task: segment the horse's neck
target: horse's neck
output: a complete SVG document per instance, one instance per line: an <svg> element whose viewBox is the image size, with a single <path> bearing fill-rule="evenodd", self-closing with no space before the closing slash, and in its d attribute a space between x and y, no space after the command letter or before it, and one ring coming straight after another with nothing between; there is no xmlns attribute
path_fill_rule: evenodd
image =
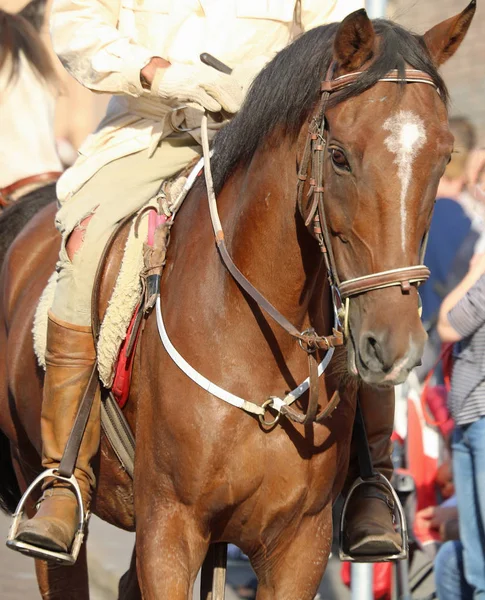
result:
<svg viewBox="0 0 485 600"><path fill-rule="evenodd" d="M298 327L304 324L316 285L321 293L323 282L318 276L322 263L317 245L305 229L296 208L296 182L294 149L284 147L257 154L239 182L238 199L224 209L228 214L228 226L226 234L235 262L257 289L264 295L288 318Z"/></svg>
<svg viewBox="0 0 485 600"><path fill-rule="evenodd" d="M267 153L258 152L248 168L238 170L227 182L218 198L218 207L228 249L236 265L257 290L261 293L289 320L298 328L304 328L312 318L311 312L323 314L320 304L316 309L312 297L322 298L325 279L322 275L322 260L316 243L304 228L301 218L296 213L296 189L295 156L289 148L279 148ZM173 284L171 274L166 277L167 289L174 285L180 296L187 288L198 298L208 315L208 321L221 320L225 325L235 328L238 314L248 314L248 299L235 285L227 270L223 267L215 246L213 237L209 232L208 205L201 193L198 198L190 197L186 200L188 210L175 226L173 254ZM290 336L277 326L274 333L285 343ZM194 261L198 261L199 269L194 268ZM326 325L319 321L319 330Z"/></svg>
<svg viewBox="0 0 485 600"><path fill-rule="evenodd" d="M62 171L62 166L57 154L54 131L55 96L52 90L36 76L24 57L21 58L19 77L12 82L8 82L8 68L3 68L0 75L0 189L29 176L50 171Z"/></svg>

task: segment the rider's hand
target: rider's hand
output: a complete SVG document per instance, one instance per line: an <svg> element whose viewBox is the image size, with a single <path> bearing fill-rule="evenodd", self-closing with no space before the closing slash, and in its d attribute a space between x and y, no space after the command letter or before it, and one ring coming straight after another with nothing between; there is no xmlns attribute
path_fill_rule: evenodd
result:
<svg viewBox="0 0 485 600"><path fill-rule="evenodd" d="M169 67L171 63L160 57L152 57L149 62L140 72L140 78L142 85L145 89L150 89L155 75L158 69L165 69Z"/></svg>
<svg viewBox="0 0 485 600"><path fill-rule="evenodd" d="M157 90L152 88L152 93L157 93L159 97L165 100L175 100L181 102L193 102L202 106L207 110L213 112L225 111L232 114L236 113L242 104L243 96L242 86L233 76L221 73L213 68L202 64L196 66L183 64L173 64L164 71L162 77L156 77Z"/></svg>

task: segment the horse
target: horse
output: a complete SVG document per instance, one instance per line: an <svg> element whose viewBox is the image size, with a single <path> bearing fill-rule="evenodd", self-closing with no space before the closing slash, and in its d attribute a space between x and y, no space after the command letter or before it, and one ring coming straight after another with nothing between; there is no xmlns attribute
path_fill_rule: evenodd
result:
<svg viewBox="0 0 485 600"><path fill-rule="evenodd" d="M357 392L373 395L377 412L381 395L393 393L391 386L403 381L419 359L426 338L418 313L418 291L404 272L417 273L438 183L453 147L447 124L447 90L436 69L461 45L476 8L473 0L461 13L433 27L422 38L387 20L369 20L364 10L350 14L343 22L312 29L278 54L257 77L239 114L215 138L212 162L214 186L227 249L238 268L299 332L318 331L320 340L332 333L336 280L347 285L344 350L339 346L321 379L318 402L322 409L338 391L341 400L330 417L317 421L303 418L311 403L307 393L292 408L303 424L279 414L275 399L307 378L307 352L260 308L259 304L228 272L215 247L205 186L198 181L184 202L173 225L159 296L166 332L182 358L212 383L269 410L262 420L225 402L201 387L179 369L161 343L155 313L149 315L136 353L132 384L125 415L136 436L135 478L131 481L102 436L92 511L112 524L136 532L136 548L129 571L120 586L120 597L180 600L191 598L195 577L212 544L234 542L248 555L259 580L257 600L312 600L327 564L332 538L331 505L342 489L347 471ZM3 265L0 341L0 427L10 443L12 464L22 492L40 471L40 413L43 375L33 355L31 332L35 306L56 261L60 241L53 224L54 207L47 207L33 218L11 246ZM85 546L73 567L35 561L43 598L88 598ZM102 304L106 305L112 276L109 258L103 275ZM325 348L308 348L303 335L302 346L323 361ZM321 161L305 152L309 138Z"/></svg>

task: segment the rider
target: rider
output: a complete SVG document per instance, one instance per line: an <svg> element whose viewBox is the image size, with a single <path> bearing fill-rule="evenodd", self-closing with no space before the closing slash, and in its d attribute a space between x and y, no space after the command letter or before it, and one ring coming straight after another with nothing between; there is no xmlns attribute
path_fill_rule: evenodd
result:
<svg viewBox="0 0 485 600"><path fill-rule="evenodd" d="M49 318L42 423L43 467L57 468L95 359L90 317L90 298L98 259L106 242L117 222L156 194L162 180L173 176L200 153L198 128L188 133L174 132L173 123L190 129L200 124L201 111L191 107L193 102L212 112L236 113L251 79L272 56L290 42L300 30L339 20L365 3L361 0L280 0L271 3L258 0L132 0L128 2L95 0L54 0L51 26L54 48L69 73L94 92L113 94L105 119L79 150L79 160L61 177L57 188L60 207L55 221L63 239L58 268L58 282ZM23 523L17 539L60 553L69 551L77 527L78 507L72 490L56 480L46 484L37 515ZM393 528L388 496L376 486L355 500L348 528L354 533L348 545L366 553L395 553L401 540ZM392 471L389 438L393 422L394 392L384 392L385 402L366 420L374 466L389 477ZM89 506L96 479L90 464L98 449L100 436L99 392L93 405L76 464L75 475L81 489L85 507ZM234 69L230 76L200 63L201 52L208 52ZM362 395L364 414L370 414L365 405L375 399L375 392ZM213 133L219 124L211 122Z"/></svg>

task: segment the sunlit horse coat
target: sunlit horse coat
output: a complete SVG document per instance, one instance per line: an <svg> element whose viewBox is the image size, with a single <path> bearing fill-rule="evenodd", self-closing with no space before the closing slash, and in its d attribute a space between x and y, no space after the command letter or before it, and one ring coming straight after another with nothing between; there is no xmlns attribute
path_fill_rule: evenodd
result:
<svg viewBox="0 0 485 600"><path fill-rule="evenodd" d="M141 87L140 71L155 54L173 63L198 64L201 52L208 52L232 67L244 65L254 73L294 38L299 29L307 30L318 25L340 20L347 14L365 5L363 0L112 0L55 0L51 18L51 32L54 48L66 68L80 83L96 92L112 93L116 95L110 103L106 117L95 134L91 135L80 149L80 158L59 182L58 193L61 202L76 191L103 166L116 159L153 146L171 130L164 126L168 109L160 101L149 100L147 91Z"/></svg>

